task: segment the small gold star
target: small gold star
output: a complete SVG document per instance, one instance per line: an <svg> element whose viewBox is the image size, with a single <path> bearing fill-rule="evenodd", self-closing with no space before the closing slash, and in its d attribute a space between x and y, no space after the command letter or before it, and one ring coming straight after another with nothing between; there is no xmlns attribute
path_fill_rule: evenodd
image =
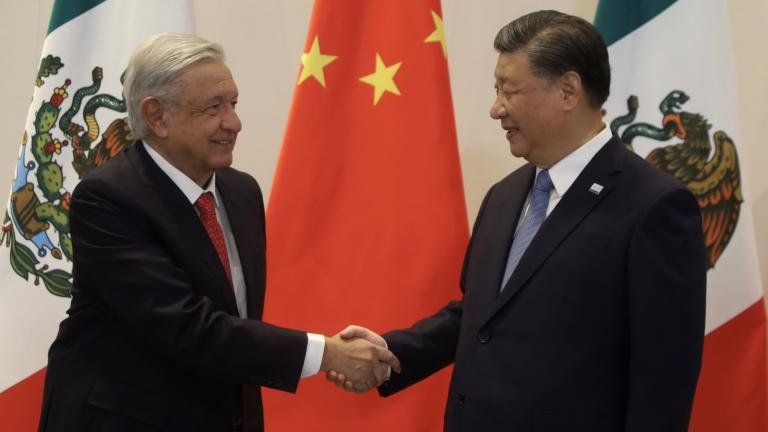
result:
<svg viewBox="0 0 768 432"><path fill-rule="evenodd" d="M324 67L337 59L337 56L321 54L320 50L319 39L317 35L316 35L309 52L302 55L301 60L303 66L297 86L311 76L315 78L324 88L325 86Z"/></svg>
<svg viewBox="0 0 768 432"><path fill-rule="evenodd" d="M435 30L424 40L425 43L429 43L440 42L444 56L447 57L447 51L445 35L444 26L443 22L440 16L435 12L431 11L433 21L435 26Z"/></svg>
<svg viewBox="0 0 768 432"><path fill-rule="evenodd" d="M386 66L378 53L376 55L376 61L375 72L361 78L359 80L374 87L374 105L377 105L384 92L389 92L396 95L400 95L399 89L394 81L394 76L400 67L402 62L389 66Z"/></svg>

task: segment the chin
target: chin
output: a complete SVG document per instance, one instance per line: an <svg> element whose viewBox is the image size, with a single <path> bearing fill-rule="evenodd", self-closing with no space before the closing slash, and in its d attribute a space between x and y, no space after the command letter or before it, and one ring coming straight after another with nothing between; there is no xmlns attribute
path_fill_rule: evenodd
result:
<svg viewBox="0 0 768 432"><path fill-rule="evenodd" d="M528 154L529 153L525 149L510 143L510 153L514 156L520 158L525 158Z"/></svg>
<svg viewBox="0 0 768 432"><path fill-rule="evenodd" d="M223 155L218 157L214 160L212 161L211 166L215 169L225 168L231 166L233 162L233 158L231 154L227 155L229 156L225 156Z"/></svg>

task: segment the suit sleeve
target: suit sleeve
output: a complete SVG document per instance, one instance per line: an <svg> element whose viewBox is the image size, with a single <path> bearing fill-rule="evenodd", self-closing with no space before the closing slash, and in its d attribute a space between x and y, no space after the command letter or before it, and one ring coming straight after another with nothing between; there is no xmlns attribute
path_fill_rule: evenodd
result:
<svg viewBox="0 0 768 432"><path fill-rule="evenodd" d="M388 344L388 348L397 356L401 363L402 370L400 374L393 373L390 380L378 388L381 396L388 396L422 380L445 367L453 363L457 347L461 325L463 301L453 301L433 315L419 321L409 328L390 332L383 335ZM465 283L468 263L474 240L472 236L466 250L460 283L462 293L466 293ZM473 230L474 233L481 222L487 202L495 187L495 185L486 195L481 205Z"/></svg>
<svg viewBox="0 0 768 432"><path fill-rule="evenodd" d="M687 431L692 404L701 363L705 317L706 257L699 206L689 190L680 188L665 194L652 205L638 225L632 239L627 261L628 268L629 328L629 365L626 432L650 431Z"/></svg>
<svg viewBox="0 0 768 432"><path fill-rule="evenodd" d="M263 385L287 391L296 391L307 344L307 337L305 333L273 326L257 320L245 320L228 314L216 306L211 299L196 292L189 277L175 261L139 206L123 192L106 182L86 179L76 188L71 205L71 232L74 248L75 273L80 282L78 290L96 298L94 309L102 306L141 340L183 368L200 375Z"/></svg>

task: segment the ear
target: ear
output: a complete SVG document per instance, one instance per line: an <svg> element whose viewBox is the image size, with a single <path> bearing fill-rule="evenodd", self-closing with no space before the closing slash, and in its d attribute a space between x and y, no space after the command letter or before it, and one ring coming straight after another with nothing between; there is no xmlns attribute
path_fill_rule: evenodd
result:
<svg viewBox="0 0 768 432"><path fill-rule="evenodd" d="M168 109L166 105L156 97L151 96L145 98L141 101L140 108L141 113L147 125L154 135L160 138L166 138L168 134L168 128L166 124L166 116Z"/></svg>
<svg viewBox="0 0 768 432"><path fill-rule="evenodd" d="M567 71L560 77L559 82L561 95L563 99L563 108L568 111L573 110L578 104L580 100L584 98L584 91L580 75L574 71Z"/></svg>

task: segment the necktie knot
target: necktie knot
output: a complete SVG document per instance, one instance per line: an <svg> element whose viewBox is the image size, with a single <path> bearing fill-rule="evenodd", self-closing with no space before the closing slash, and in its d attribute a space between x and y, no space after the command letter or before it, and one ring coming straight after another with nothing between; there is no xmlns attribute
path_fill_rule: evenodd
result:
<svg viewBox="0 0 768 432"><path fill-rule="evenodd" d="M215 215L215 200L213 194L210 192L206 192L201 194L194 204L195 207L202 216L206 216Z"/></svg>

